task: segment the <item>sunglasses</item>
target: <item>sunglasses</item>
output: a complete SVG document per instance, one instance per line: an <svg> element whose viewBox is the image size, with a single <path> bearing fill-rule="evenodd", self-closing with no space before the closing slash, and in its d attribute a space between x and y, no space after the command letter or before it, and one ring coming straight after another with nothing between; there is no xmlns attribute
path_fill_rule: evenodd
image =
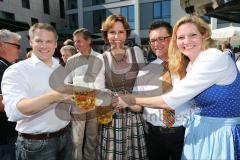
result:
<svg viewBox="0 0 240 160"><path fill-rule="evenodd" d="M18 44L17 44L9 42L1 42L4 43L9 44L17 47L17 49L20 49L22 47Z"/></svg>

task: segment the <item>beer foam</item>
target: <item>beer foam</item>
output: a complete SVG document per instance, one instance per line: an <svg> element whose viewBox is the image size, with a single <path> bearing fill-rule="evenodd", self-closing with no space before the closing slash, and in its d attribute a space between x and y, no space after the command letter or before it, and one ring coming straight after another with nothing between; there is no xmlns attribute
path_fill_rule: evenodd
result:
<svg viewBox="0 0 240 160"><path fill-rule="evenodd" d="M74 86L78 86L83 87L87 89L94 89L94 83L92 82L88 82L84 81L85 76L84 78L84 76L76 76L74 77L73 78L73 84Z"/></svg>
<svg viewBox="0 0 240 160"><path fill-rule="evenodd" d="M103 103L103 99L96 98L95 105L97 106L101 106Z"/></svg>

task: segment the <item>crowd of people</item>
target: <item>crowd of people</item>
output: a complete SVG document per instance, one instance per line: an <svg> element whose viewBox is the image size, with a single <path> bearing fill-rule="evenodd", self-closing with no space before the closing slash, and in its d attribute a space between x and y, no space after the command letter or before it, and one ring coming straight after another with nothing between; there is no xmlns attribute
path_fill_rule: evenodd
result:
<svg viewBox="0 0 240 160"><path fill-rule="evenodd" d="M0 30L0 73L1 79L0 112L1 116L0 121L0 159L7 160L40 160L44 159L75 160L148 160L164 159L168 160L191 159L240 159L240 99L236 96L240 94L240 74L235 62L237 58L228 43L224 42L218 50L211 38L211 29L201 18L194 16L185 16L178 20L173 28L167 21L154 21L149 28L149 45L152 52L156 57L154 61L147 63L140 47L125 45L131 34L131 29L125 17L118 14L114 14L107 17L101 27L102 37L107 47L102 54L92 49L92 34L85 28L80 28L74 31L72 40L67 38L60 50L62 60L60 61L53 56L57 45L58 36L54 27L46 23L35 23L29 30L29 42L32 49L28 54L27 59L14 63L19 57L21 35L5 29ZM99 115L98 109L88 110L82 109L76 104L73 96L75 92L74 87L82 84L77 80L83 80L84 84L91 82L97 92L107 91L111 100L108 112ZM107 114L112 113L110 120L106 123L99 123L98 118ZM100 100L106 102L106 96ZM99 108L97 101L93 104Z"/></svg>

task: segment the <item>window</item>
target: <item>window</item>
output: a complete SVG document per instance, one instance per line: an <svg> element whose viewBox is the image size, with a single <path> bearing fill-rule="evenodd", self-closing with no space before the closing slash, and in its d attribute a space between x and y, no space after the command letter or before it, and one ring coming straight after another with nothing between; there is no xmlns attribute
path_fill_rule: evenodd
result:
<svg viewBox="0 0 240 160"><path fill-rule="evenodd" d="M15 20L15 15L12 13L8 12L0 11L0 18L5 19L11 20Z"/></svg>
<svg viewBox="0 0 240 160"><path fill-rule="evenodd" d="M76 14L70 14L69 17L69 25L70 29L74 29L78 28L78 15Z"/></svg>
<svg viewBox="0 0 240 160"><path fill-rule="evenodd" d="M170 22L170 1L168 0L163 0L165 1L157 2L153 3L153 19L160 19L165 21Z"/></svg>
<svg viewBox="0 0 240 160"><path fill-rule="evenodd" d="M36 18L31 18L31 23L32 25L36 23L38 23L38 19Z"/></svg>
<svg viewBox="0 0 240 160"><path fill-rule="evenodd" d="M49 23L56 29L56 23L54 22Z"/></svg>
<svg viewBox="0 0 240 160"><path fill-rule="evenodd" d="M61 18L65 18L65 13L64 0L59 0L59 3L60 7L59 5L60 11L60 16Z"/></svg>
<svg viewBox="0 0 240 160"><path fill-rule="evenodd" d="M43 5L44 13L46 14L50 14L49 1L50 0L43 0Z"/></svg>
<svg viewBox="0 0 240 160"><path fill-rule="evenodd" d="M131 6L121 7L121 15L125 16L129 24L131 29L134 29L134 22L135 24L134 15L134 7L132 4Z"/></svg>
<svg viewBox="0 0 240 160"><path fill-rule="evenodd" d="M77 0L68 0L67 3L67 9L76 9L77 7Z"/></svg>
<svg viewBox="0 0 240 160"><path fill-rule="evenodd" d="M208 16L201 16L201 17L205 22L209 24L210 22L210 17Z"/></svg>
<svg viewBox="0 0 240 160"><path fill-rule="evenodd" d="M162 11L161 8L162 10L161 6L161 2L156 2L158 3L154 3L153 8L153 15L154 19L160 18L161 16Z"/></svg>
<svg viewBox="0 0 240 160"><path fill-rule="evenodd" d="M94 33L100 33L100 30L102 22L105 20L106 16L106 10L105 9L101 10L93 11L93 27L94 27L93 29Z"/></svg>
<svg viewBox="0 0 240 160"><path fill-rule="evenodd" d="M93 2L93 5L99 5L105 3L105 0L93 0L92 4Z"/></svg>
<svg viewBox="0 0 240 160"><path fill-rule="evenodd" d="M28 9L30 9L30 4L29 0L22 0L22 7Z"/></svg>

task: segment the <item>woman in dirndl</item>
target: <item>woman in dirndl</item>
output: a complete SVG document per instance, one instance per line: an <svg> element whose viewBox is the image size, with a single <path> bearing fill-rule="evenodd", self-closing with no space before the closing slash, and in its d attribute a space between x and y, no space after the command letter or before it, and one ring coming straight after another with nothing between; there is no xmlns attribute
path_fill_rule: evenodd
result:
<svg viewBox="0 0 240 160"><path fill-rule="evenodd" d="M182 156L182 159L231 159L240 160L240 97L240 74L233 60L226 54L215 48L211 48L211 30L208 25L201 18L194 16L185 16L178 21L174 26L172 38L169 48L169 65L171 73L179 76L180 82L174 86L171 91L161 96L148 98L142 97L138 97L134 95L124 95L116 97L113 101L113 105L117 108L123 108L127 106L126 104L131 105L136 104L144 106L151 106L156 108L171 109L175 109L185 102L193 99L199 108L189 120L186 126L184 145Z"/></svg>
<svg viewBox="0 0 240 160"><path fill-rule="evenodd" d="M103 37L106 43L110 46L108 50L103 53L103 56L105 64L105 80L106 88L110 90L113 93L131 93L134 85L137 74L140 68L141 64L144 64L144 59L142 51L139 47L128 47L124 45L127 39L130 35L130 28L127 22L125 17L115 14L108 17L102 25L102 29ZM129 108L118 110L113 114L112 121L107 124L101 124L99 128L98 159L103 160L125 160L130 159L139 160L143 160L147 159L145 139L143 126L141 112L136 112L132 110L133 108L129 107Z"/></svg>

